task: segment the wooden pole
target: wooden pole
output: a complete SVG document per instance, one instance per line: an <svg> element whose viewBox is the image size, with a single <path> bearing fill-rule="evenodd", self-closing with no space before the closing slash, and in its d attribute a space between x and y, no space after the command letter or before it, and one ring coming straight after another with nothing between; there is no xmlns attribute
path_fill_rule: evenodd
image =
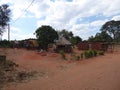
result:
<svg viewBox="0 0 120 90"><path fill-rule="evenodd" d="M8 41L10 41L10 24L8 24Z"/></svg>

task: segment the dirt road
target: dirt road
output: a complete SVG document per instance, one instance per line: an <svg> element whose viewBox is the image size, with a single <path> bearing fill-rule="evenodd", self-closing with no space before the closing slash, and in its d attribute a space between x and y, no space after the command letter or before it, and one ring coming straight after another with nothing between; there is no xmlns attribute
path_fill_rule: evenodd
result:
<svg viewBox="0 0 120 90"><path fill-rule="evenodd" d="M33 69L38 70L41 68L40 66L42 66L42 68L44 68L49 71L48 74L43 77L37 77L37 79L29 81L30 82L23 83L11 84L5 87L4 90L120 90L120 53L116 52L118 53L110 54L105 54L105 56L100 56L86 60L81 61L77 61L70 63L63 62L56 57L54 58L59 60L51 60L50 61L50 57L43 58L45 59L43 60L31 60L27 61L21 60L15 61L21 64L20 65L26 64L26 68L28 69L33 67ZM29 66L33 65L32 66L32 67ZM38 59L37 57L36 59ZM48 58L49 60L47 60Z"/></svg>

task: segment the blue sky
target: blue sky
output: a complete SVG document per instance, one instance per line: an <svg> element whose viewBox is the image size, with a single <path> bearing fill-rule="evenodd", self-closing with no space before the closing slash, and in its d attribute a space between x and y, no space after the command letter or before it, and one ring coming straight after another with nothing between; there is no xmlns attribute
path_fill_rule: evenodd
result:
<svg viewBox="0 0 120 90"><path fill-rule="evenodd" d="M72 31L75 36L77 35L81 37L81 38L85 40L86 39L92 35L94 36L100 29L102 25L106 22L110 20L120 20L120 4L119 6L120 0L96 0L34 0L34 1L30 7L28 8L26 12L24 12L27 7L29 6L32 1L33 0L0 0L0 5L3 4L9 4L12 11L11 20L10 24L11 30L10 36L11 40L16 40L14 39L20 40L30 38L35 38L35 35L33 34L37 28L41 26L42 25L49 25L53 27L54 29L59 30L65 29L69 31ZM7 29L6 31L3 35L3 39L7 39Z"/></svg>

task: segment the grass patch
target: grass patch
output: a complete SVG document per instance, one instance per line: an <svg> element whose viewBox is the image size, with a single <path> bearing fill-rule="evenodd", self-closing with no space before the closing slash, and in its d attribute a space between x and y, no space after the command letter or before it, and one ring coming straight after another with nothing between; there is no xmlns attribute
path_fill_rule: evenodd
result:
<svg viewBox="0 0 120 90"><path fill-rule="evenodd" d="M4 85L8 84L6 83L17 82L21 82L29 80L37 74L37 72L35 71L30 72L26 71L20 71L18 67L19 67L19 65L10 60L5 60L4 62L0 62L0 90L4 87Z"/></svg>

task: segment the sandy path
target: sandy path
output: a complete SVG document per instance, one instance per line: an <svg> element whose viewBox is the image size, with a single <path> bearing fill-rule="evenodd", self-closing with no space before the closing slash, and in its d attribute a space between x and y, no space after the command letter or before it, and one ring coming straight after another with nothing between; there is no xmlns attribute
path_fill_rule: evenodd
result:
<svg viewBox="0 0 120 90"><path fill-rule="evenodd" d="M107 54L104 56L102 56L95 58L90 59L68 64L69 65L73 66L65 70L62 70L57 67L58 65L58 63L54 61L54 60L48 63L48 61L44 61L43 68L45 63L45 66L47 63L48 67L46 66L44 67L48 68L50 67L49 71L50 69L56 75L49 75L45 77L41 78L39 78L36 80L31 80L31 81L26 83L22 83L16 84L17 85L12 84L5 88L4 90L120 90L120 53L115 53L117 54ZM32 66L37 65L33 68L36 69L41 69L37 67L39 61L36 61L36 65L34 62ZM64 65L68 65L64 63L59 61L59 65L63 64ZM34 61L29 61L29 64L33 62ZM50 65L50 63L51 64L51 68ZM29 66L28 67L29 69Z"/></svg>

